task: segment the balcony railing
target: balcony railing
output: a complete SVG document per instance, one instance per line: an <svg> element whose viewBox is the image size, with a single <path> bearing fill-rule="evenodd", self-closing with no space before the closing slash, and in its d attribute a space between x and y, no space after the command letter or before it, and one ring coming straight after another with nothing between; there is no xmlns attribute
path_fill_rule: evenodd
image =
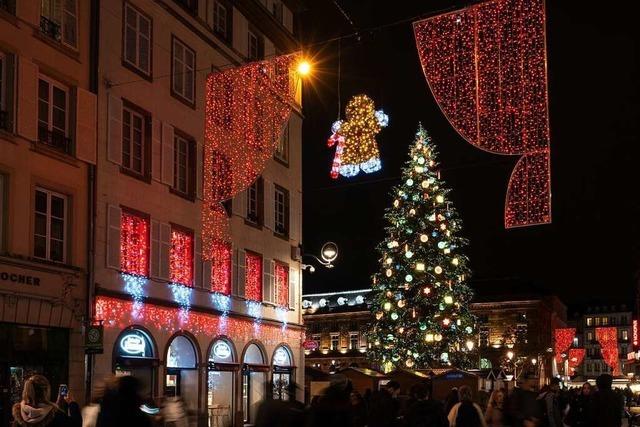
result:
<svg viewBox="0 0 640 427"><path fill-rule="evenodd" d="M57 41L61 41L61 26L57 23L44 16L40 16L40 31L47 36Z"/></svg>
<svg viewBox="0 0 640 427"><path fill-rule="evenodd" d="M68 154L70 152L71 144L71 139L67 137L62 133L58 131L53 131L46 128L41 125L38 130L38 138L39 142L50 147Z"/></svg>

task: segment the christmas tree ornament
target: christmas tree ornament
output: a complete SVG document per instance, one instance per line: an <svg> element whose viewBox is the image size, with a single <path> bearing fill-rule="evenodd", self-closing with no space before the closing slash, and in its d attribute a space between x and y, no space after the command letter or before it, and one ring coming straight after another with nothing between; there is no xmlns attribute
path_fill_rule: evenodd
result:
<svg viewBox="0 0 640 427"><path fill-rule="evenodd" d="M421 234L420 237L420 241L424 243L426 243L429 239L428 235L424 234Z"/></svg>
<svg viewBox="0 0 640 427"><path fill-rule="evenodd" d="M337 146L330 176L335 179L340 175L348 178L355 176L361 171L365 173L370 173L380 170L381 166L379 151L375 137L382 129L388 125L388 116L381 110L376 111L373 100L365 95L357 95L348 102L345 112L346 120L338 120L332 124L332 134L327 143L329 147Z"/></svg>

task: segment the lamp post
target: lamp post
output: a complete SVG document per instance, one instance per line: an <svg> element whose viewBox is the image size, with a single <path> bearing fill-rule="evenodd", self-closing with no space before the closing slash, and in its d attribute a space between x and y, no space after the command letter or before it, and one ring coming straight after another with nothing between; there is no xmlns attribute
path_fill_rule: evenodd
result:
<svg viewBox="0 0 640 427"><path fill-rule="evenodd" d="M339 251L337 245L333 242L327 242L322 246L320 254L320 258L314 255L310 254L303 254L302 256L310 257L314 259L321 265L327 268L333 268L334 266L332 263L337 259ZM315 267L311 264L302 264L302 269L307 270L311 273L315 272Z"/></svg>

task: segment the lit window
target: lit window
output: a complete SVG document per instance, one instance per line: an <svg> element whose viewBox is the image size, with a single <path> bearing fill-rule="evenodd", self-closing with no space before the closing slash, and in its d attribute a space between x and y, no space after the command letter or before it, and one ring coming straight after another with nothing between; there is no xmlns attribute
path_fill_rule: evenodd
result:
<svg viewBox="0 0 640 427"><path fill-rule="evenodd" d="M71 47L75 48L77 44L77 23L76 0L41 0L40 32L55 40L63 43Z"/></svg>
<svg viewBox="0 0 640 427"><path fill-rule="evenodd" d="M39 142L68 153L71 147L70 141L67 137L68 133L69 113L69 105L68 88L46 77L40 76L38 90L38 138Z"/></svg>
<svg viewBox="0 0 640 427"><path fill-rule="evenodd" d="M125 64L130 66L146 75L151 75L151 44L152 24L151 19L142 13L131 5L126 2L124 10L125 18L123 39L124 54L123 56Z"/></svg>
<svg viewBox="0 0 640 427"><path fill-rule="evenodd" d="M146 149L146 143L148 135L146 135L146 117L131 107L125 106L123 109L123 120L122 124L123 128L122 139L122 167L138 175L146 175L147 168Z"/></svg>
<svg viewBox="0 0 640 427"><path fill-rule="evenodd" d="M339 334L331 334L331 338L330 345L331 343L330 349L333 350L337 350L339 346Z"/></svg>
<svg viewBox="0 0 640 427"><path fill-rule="evenodd" d="M56 262L65 262L66 256L67 210L67 197L61 194L57 193L41 188L36 188L35 195L34 250L34 257Z"/></svg>
<svg viewBox="0 0 640 427"><path fill-rule="evenodd" d="M262 267L262 256L251 252L246 252L245 263L246 261L246 266L245 295L247 299L255 301L262 301L262 276L263 272Z"/></svg>
<svg viewBox="0 0 640 427"><path fill-rule="evenodd" d="M222 242L215 242L213 246L213 255L211 281L212 279L211 288L212 291L227 295L231 294L231 282L232 260L232 249L231 244Z"/></svg>
<svg viewBox="0 0 640 427"><path fill-rule="evenodd" d="M193 233L183 229L172 226L171 233L171 245L169 257L170 269L170 282L189 286L193 286Z"/></svg>
<svg viewBox="0 0 640 427"><path fill-rule="evenodd" d="M289 307L289 269L288 265L283 264L279 263L275 263L274 272L275 285L276 299L276 304L283 307Z"/></svg>
<svg viewBox="0 0 640 427"><path fill-rule="evenodd" d="M609 318L607 317L603 317L602 320L602 324L603 326L607 326L609 323Z"/></svg>
<svg viewBox="0 0 640 427"><path fill-rule="evenodd" d="M173 42L172 92L187 101L193 103L195 99L195 73L196 57L194 51L174 37Z"/></svg>
<svg viewBox="0 0 640 427"><path fill-rule="evenodd" d="M138 275L145 276L149 276L149 218L127 210L123 209L121 220L121 264L120 268L123 272Z"/></svg>
<svg viewBox="0 0 640 427"><path fill-rule="evenodd" d="M192 141L176 134L174 137L174 172L173 189L177 192L188 197L193 197L195 193L195 164L196 162L195 143Z"/></svg>
<svg viewBox="0 0 640 427"><path fill-rule="evenodd" d="M628 329L627 331L626 329L621 331L621 336L622 340L626 340L625 341L629 339L628 336Z"/></svg>
<svg viewBox="0 0 640 427"><path fill-rule="evenodd" d="M589 331L588 333L587 331L587 340L589 341L593 341L593 332Z"/></svg>
<svg viewBox="0 0 640 427"><path fill-rule="evenodd" d="M352 350L355 350L359 348L359 334L356 332L351 332L350 335L350 347L348 347Z"/></svg>
<svg viewBox="0 0 640 427"><path fill-rule="evenodd" d="M586 320L586 325L589 326L593 326L593 319L592 317L588 317Z"/></svg>
<svg viewBox="0 0 640 427"><path fill-rule="evenodd" d="M289 233L289 192L285 189L276 185L274 193L275 198L274 202L275 208L275 233L282 236L288 237Z"/></svg>

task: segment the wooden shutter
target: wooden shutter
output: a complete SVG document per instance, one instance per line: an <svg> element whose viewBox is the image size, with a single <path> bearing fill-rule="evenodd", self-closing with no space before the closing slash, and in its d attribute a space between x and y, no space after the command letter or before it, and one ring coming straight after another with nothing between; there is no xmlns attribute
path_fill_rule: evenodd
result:
<svg viewBox="0 0 640 427"><path fill-rule="evenodd" d="M274 261L268 258L263 258L263 281L262 298L264 302L275 303L274 276Z"/></svg>
<svg viewBox="0 0 640 427"><path fill-rule="evenodd" d="M236 215L246 219L247 216L247 199L248 195L247 190L243 190L233 198L232 209L233 215Z"/></svg>
<svg viewBox="0 0 640 427"><path fill-rule="evenodd" d="M275 205L274 184L269 180L265 179L264 182L264 223L265 227L271 230L275 230Z"/></svg>
<svg viewBox="0 0 640 427"><path fill-rule="evenodd" d="M241 297L245 297L245 282L246 276L245 255L245 251L241 249L235 249L233 253L233 265L234 277L232 291L233 295Z"/></svg>
<svg viewBox="0 0 640 427"><path fill-rule="evenodd" d="M96 148L97 138L96 124L97 120L97 99L96 95L84 89L78 87L76 90L76 128L75 133L76 157L79 159L91 164L96 164L97 150Z"/></svg>
<svg viewBox="0 0 640 427"><path fill-rule="evenodd" d="M195 176L196 182L196 196L199 200L203 198L203 146L199 141L196 145L196 166L195 164L196 170Z"/></svg>
<svg viewBox="0 0 640 427"><path fill-rule="evenodd" d="M120 269L121 237L121 221L122 211L120 207L112 205L107 205L107 240L106 263L106 267L111 268Z"/></svg>
<svg viewBox="0 0 640 427"><path fill-rule="evenodd" d="M19 56L18 83L18 124L18 134L30 141L37 141L38 107L38 66L23 56Z"/></svg>
<svg viewBox="0 0 640 427"><path fill-rule="evenodd" d="M291 239L297 242L301 242L300 222L301 224L301 194L297 191L293 190L290 194L291 199L290 220L290 226L289 235Z"/></svg>
<svg viewBox="0 0 640 427"><path fill-rule="evenodd" d="M295 310L297 306L297 301L298 279L299 273L297 269L291 268L289 270L289 287L288 291L289 301L289 309Z"/></svg>
<svg viewBox="0 0 640 427"><path fill-rule="evenodd" d="M174 130L173 126L163 122L162 127L162 182L170 186L173 186L174 174Z"/></svg>
<svg viewBox="0 0 640 427"><path fill-rule="evenodd" d="M152 118L152 132L151 130L152 138L152 152L151 161L152 165L151 170L152 179L162 183L161 171L162 157L162 122L156 118Z"/></svg>
<svg viewBox="0 0 640 427"><path fill-rule="evenodd" d="M160 276L160 222L151 219L151 244L150 267L150 273L151 277L156 277L156 278Z"/></svg>
<svg viewBox="0 0 640 427"><path fill-rule="evenodd" d="M194 286L198 288L202 288L210 290L211 274L211 261L204 261L202 255L202 240L198 234L194 234L194 266L193 270L194 274Z"/></svg>
<svg viewBox="0 0 640 427"><path fill-rule="evenodd" d="M170 266L169 259L171 244L171 227L169 224L161 223L160 226L160 241L159 272L158 277L165 280L169 280L170 276Z"/></svg>
<svg viewBox="0 0 640 427"><path fill-rule="evenodd" d="M123 106L122 99L116 96L110 94L108 98L108 139L107 143L108 147L107 156L108 160L116 164L121 165L122 163L122 124Z"/></svg>

